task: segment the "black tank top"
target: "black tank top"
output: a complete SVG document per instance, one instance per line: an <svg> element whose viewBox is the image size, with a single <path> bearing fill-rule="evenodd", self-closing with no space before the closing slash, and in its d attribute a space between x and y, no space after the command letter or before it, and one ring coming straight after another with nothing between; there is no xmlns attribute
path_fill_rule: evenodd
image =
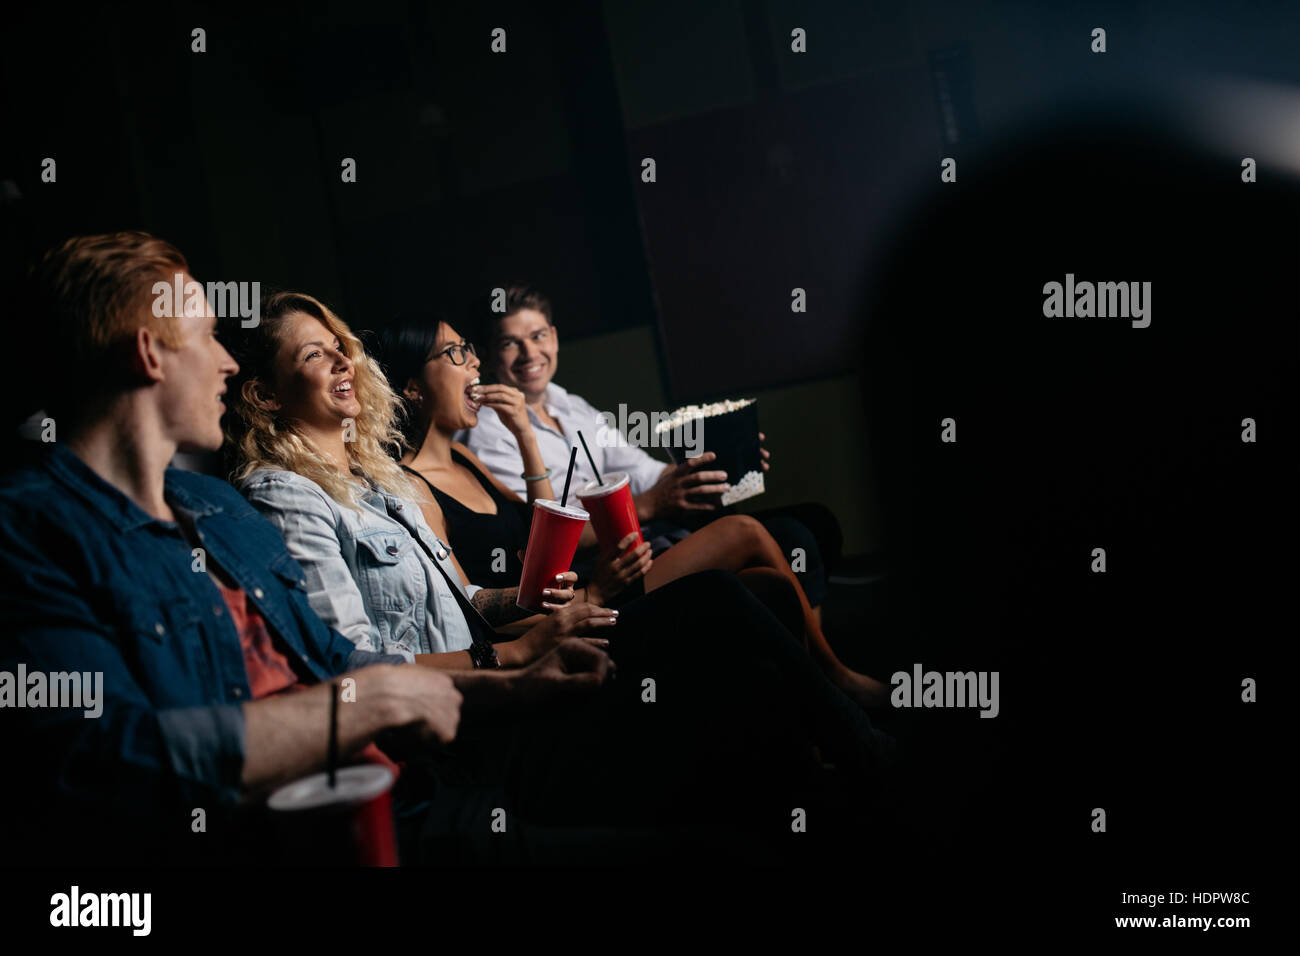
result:
<svg viewBox="0 0 1300 956"><path fill-rule="evenodd" d="M487 588L510 588L519 584L523 567L515 552L525 549L531 520L531 506L506 497L464 456L453 448L452 459L472 472L496 505L496 514L478 513L442 491L413 469L403 466L406 471L424 482L441 508L450 544L457 560L472 584Z"/></svg>

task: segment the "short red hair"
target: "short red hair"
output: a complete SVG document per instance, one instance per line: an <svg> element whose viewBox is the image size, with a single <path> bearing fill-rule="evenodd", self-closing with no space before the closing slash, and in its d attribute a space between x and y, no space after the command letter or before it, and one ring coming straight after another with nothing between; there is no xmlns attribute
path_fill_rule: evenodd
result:
<svg viewBox="0 0 1300 956"><path fill-rule="evenodd" d="M180 347L180 334L174 319L156 317L151 306L155 282L173 283L175 274L189 271L185 257L171 244L139 230L71 238L46 253L34 271L37 318L52 343L66 350L72 367L62 366L81 387L101 388L109 384L117 370L113 353L134 338L137 329L148 326L165 346Z"/></svg>

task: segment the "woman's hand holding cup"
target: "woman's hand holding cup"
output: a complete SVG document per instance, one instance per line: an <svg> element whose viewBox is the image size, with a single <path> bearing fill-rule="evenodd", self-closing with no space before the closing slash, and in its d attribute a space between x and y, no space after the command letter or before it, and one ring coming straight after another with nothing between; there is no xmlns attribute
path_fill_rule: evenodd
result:
<svg viewBox="0 0 1300 956"><path fill-rule="evenodd" d="M568 571L556 576L553 586L542 591L543 598L542 607L550 611L559 610L573 601L576 595L574 588L578 578L576 572ZM524 553L521 549L517 553L521 563L524 557Z"/></svg>

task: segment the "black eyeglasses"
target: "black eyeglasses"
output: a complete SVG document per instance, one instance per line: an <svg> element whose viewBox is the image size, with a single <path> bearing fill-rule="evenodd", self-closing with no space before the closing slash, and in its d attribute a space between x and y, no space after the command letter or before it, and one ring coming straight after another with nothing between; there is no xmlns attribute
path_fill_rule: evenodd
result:
<svg viewBox="0 0 1300 956"><path fill-rule="evenodd" d="M429 361L447 354L453 364L457 366L465 365L470 355L476 356L476 351L474 345L466 340L456 344L450 345L432 355Z"/></svg>

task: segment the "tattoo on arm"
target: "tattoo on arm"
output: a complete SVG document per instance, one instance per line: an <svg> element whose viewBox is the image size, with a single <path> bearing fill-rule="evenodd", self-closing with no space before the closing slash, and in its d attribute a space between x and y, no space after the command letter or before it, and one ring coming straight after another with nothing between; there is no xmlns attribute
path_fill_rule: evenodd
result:
<svg viewBox="0 0 1300 956"><path fill-rule="evenodd" d="M493 627L503 626L528 616L534 613L516 606L518 588L508 588L504 589L483 589L476 592L472 599L472 604Z"/></svg>

